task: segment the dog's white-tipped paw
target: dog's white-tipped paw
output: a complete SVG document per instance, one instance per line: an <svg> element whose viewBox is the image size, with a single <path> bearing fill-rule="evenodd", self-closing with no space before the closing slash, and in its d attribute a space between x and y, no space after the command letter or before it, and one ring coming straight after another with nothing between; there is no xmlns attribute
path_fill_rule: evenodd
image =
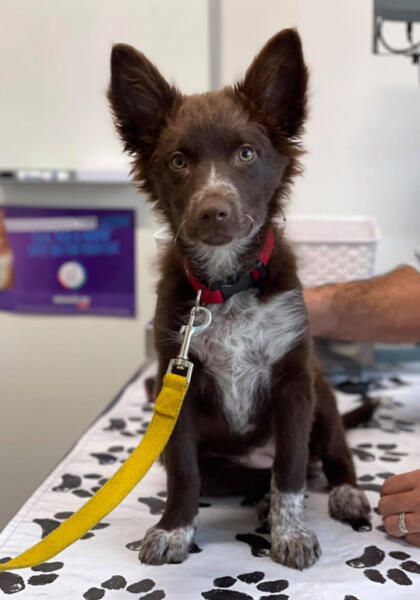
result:
<svg viewBox="0 0 420 600"><path fill-rule="evenodd" d="M321 554L321 550L319 542L315 533L305 526L300 526L296 528L284 528L277 526L271 530L271 556L273 560L286 566L300 570L311 566L317 561Z"/></svg>
<svg viewBox="0 0 420 600"><path fill-rule="evenodd" d="M150 528L146 533L141 545L139 553L139 559L142 563L154 565L160 565L166 563L179 563L184 561L188 556L188 550L193 540L195 528L190 524L189 526L177 528L169 531L155 527Z"/></svg>
<svg viewBox="0 0 420 600"><path fill-rule="evenodd" d="M328 503L329 513L332 518L350 523L354 529L361 531L371 529L369 518L371 510L368 499L363 491L349 484L343 484L332 489L329 495Z"/></svg>

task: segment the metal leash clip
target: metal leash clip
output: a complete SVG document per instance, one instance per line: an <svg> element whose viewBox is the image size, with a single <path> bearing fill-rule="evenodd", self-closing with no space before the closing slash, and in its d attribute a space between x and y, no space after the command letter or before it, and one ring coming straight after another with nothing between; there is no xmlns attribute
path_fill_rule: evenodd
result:
<svg viewBox="0 0 420 600"><path fill-rule="evenodd" d="M203 306L200 306L201 290L198 290L195 304L191 310L188 323L187 325L181 327L180 332L183 336L183 339L180 351L176 358L170 360L167 372L181 375L187 378L187 382L190 382L194 365L188 358L188 354L192 338L192 337L201 333L207 329L210 325L212 320L212 315L209 309ZM201 325L194 326L194 322L198 314L204 314L204 321Z"/></svg>

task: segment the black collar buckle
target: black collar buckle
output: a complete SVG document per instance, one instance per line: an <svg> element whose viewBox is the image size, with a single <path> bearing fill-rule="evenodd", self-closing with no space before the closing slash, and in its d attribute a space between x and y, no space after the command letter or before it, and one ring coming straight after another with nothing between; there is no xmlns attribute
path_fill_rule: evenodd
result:
<svg viewBox="0 0 420 600"><path fill-rule="evenodd" d="M220 290L225 301L237 293L255 287L259 287L266 278L267 274L266 268L260 259L252 272L239 272L236 277L230 278L228 280L216 282L210 289L215 290ZM257 269L261 277L258 279L254 278L251 273Z"/></svg>

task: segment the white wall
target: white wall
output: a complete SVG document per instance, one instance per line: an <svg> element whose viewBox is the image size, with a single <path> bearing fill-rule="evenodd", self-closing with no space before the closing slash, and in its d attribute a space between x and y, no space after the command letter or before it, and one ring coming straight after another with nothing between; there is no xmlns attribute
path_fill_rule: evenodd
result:
<svg viewBox="0 0 420 600"><path fill-rule="evenodd" d="M410 257L413 246L420 244L420 88L416 69L406 57L379 57L371 54L372 2L364 0L281 0L223 0L222 5L222 83L229 83L240 77L257 51L272 34L284 27L297 27L302 37L306 59L311 71L310 94L310 114L305 141L308 153L304 160L305 174L296 184L290 209L292 213L338 214L368 214L377 217L383 238L378 248L377 268L379 272L389 269ZM395 33L394 40L404 46L404 40Z"/></svg>
<svg viewBox="0 0 420 600"><path fill-rule="evenodd" d="M208 11L207 0L88 0L2 0L0 4L0 42L1 102L0 121L0 167L40 167L117 168L126 164L113 129L105 96L109 78L109 58L112 44L118 42L131 43L147 54L170 79L176 79L186 92L201 91L208 87L209 72L208 49Z"/></svg>
<svg viewBox="0 0 420 600"><path fill-rule="evenodd" d="M207 90L209 83L208 29L208 0L88 0L1 0L0 5L0 167L68 167L90 169L117 169L126 165L112 122L105 97L109 76L109 54L113 42L131 43L143 51L172 79L189 92ZM145 358L144 333L146 324L154 312L155 248L151 233L156 226L142 199L130 186L66 185L9 185L0 186L0 203L43 206L70 206L135 208L137 217L136 256L137 318L37 316L0 313L0 528L9 519L89 424L127 381Z"/></svg>

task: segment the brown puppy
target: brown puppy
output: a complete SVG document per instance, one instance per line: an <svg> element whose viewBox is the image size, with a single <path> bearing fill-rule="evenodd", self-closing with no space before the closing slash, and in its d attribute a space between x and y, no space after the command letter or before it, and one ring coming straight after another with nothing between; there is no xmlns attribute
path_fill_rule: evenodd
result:
<svg viewBox="0 0 420 600"><path fill-rule="evenodd" d="M127 45L115 45L112 54L112 78L108 96L125 150L133 157L133 178L171 228L174 239L162 260L155 323L156 346L159 358L158 391L170 359L177 355L180 341L178 331L187 318L195 298L195 292L200 286L213 316L212 326L192 341L191 358L195 364L192 382L177 424L163 457L168 477L168 497L165 512L158 524L147 532L140 551L140 561L152 564L184 561L193 538L200 494L245 493L261 499L258 512L262 522L268 520L271 531L271 555L274 560L300 570L313 564L320 555L319 541L303 520L303 502L309 450L321 458L330 487L329 508L331 516L362 528L368 526L370 508L364 493L358 489L354 469L333 393L315 362L294 255L272 220L281 210L294 176L299 172L300 140L306 111L307 72L298 35L294 30L284 30L272 38L254 60L241 84L214 92L186 97L169 85L144 55Z"/></svg>

